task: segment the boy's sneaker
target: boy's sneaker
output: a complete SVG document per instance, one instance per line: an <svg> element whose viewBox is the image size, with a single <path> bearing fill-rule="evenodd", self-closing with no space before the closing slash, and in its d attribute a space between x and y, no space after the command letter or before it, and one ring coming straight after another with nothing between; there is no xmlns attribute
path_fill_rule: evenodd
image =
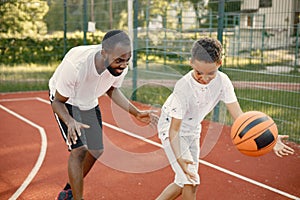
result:
<svg viewBox="0 0 300 200"><path fill-rule="evenodd" d="M54 200L73 200L72 190L70 189L66 190L63 190L59 193L57 198Z"/></svg>

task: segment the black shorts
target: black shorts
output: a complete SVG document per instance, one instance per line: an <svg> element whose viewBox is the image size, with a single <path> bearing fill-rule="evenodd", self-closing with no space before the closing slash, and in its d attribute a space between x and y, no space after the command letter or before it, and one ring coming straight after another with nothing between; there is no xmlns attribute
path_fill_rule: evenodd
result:
<svg viewBox="0 0 300 200"><path fill-rule="evenodd" d="M81 134L80 138L77 134L78 140L77 138L76 144L69 144L67 141L67 125L59 118L57 114L55 114L55 117L61 131L61 133L64 139L70 150L86 145L89 150L103 150L103 143L102 126L102 122L101 113L98 105L94 108L90 110L81 110L77 107L69 104L65 104L68 110L70 115L77 121L86 124L90 126L90 128L81 129Z"/></svg>

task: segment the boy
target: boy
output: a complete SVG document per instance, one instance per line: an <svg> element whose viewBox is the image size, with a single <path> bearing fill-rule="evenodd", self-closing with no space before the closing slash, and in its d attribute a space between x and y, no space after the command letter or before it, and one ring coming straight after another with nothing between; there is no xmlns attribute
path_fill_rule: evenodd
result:
<svg viewBox="0 0 300 200"><path fill-rule="evenodd" d="M182 194L182 199L187 199L189 200L196 199L196 192L197 186L200 182L200 178L198 172L198 159L200 155L200 142L201 122L210 111L216 106L219 101L223 101L234 120L243 113L235 95L233 86L228 76L218 70L222 63L222 46L218 40L211 38L202 38L194 43L191 52L191 57L190 64L193 70L189 72L177 82L172 93L163 105L161 115L158 122L158 134L175 175L175 179L159 196L156 200L166 200L175 199ZM283 155L293 154L294 150L282 143L281 139L288 136L279 136L274 149L275 154L280 157Z"/></svg>

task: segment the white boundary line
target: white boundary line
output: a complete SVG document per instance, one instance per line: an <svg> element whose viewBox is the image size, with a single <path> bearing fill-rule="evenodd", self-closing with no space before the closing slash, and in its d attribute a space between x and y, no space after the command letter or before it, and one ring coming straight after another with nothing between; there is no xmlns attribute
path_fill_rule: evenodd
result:
<svg viewBox="0 0 300 200"><path fill-rule="evenodd" d="M300 200L300 197L295 196L286 192L280 190L254 180L231 171L213 164L208 162L201 159L198 162L209 167L213 168L217 170L245 181L258 186L276 193L291 199L298 200ZM123 133L130 136L156 146L162 148L162 145L158 143L138 135L120 128L110 124L103 122L103 126L104 125L115 130ZM37 97L33 99L35 99L44 103L51 104L47 101L41 98ZM24 98L21 100L31 100L34 98ZM8 100L13 102L13 99ZM0 102L2 101L1 99Z"/></svg>
<svg viewBox="0 0 300 200"><path fill-rule="evenodd" d="M16 200L22 193L31 182L38 172L44 160L46 154L47 146L47 139L46 135L45 130L41 127L32 122L18 114L12 111L5 107L0 104L0 108L19 119L24 122L38 129L41 137L41 144L40 153L36 162L34 166L29 174L22 184L17 190L9 199L10 200Z"/></svg>

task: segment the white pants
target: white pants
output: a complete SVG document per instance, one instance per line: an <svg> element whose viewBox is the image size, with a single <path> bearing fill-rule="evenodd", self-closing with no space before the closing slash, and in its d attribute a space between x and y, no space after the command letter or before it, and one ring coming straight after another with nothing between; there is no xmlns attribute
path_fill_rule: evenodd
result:
<svg viewBox="0 0 300 200"><path fill-rule="evenodd" d="M180 151L183 159L186 159L194 162L195 164L191 165L190 163L188 166L188 170L196 175L196 181L192 182L189 180L177 161L175 155L171 146L169 138L162 140L162 144L169 161L172 168L175 173L175 177L174 181L178 186L182 187L186 184L200 184L200 178L198 172L199 165L200 147L200 139L194 136L180 136Z"/></svg>

